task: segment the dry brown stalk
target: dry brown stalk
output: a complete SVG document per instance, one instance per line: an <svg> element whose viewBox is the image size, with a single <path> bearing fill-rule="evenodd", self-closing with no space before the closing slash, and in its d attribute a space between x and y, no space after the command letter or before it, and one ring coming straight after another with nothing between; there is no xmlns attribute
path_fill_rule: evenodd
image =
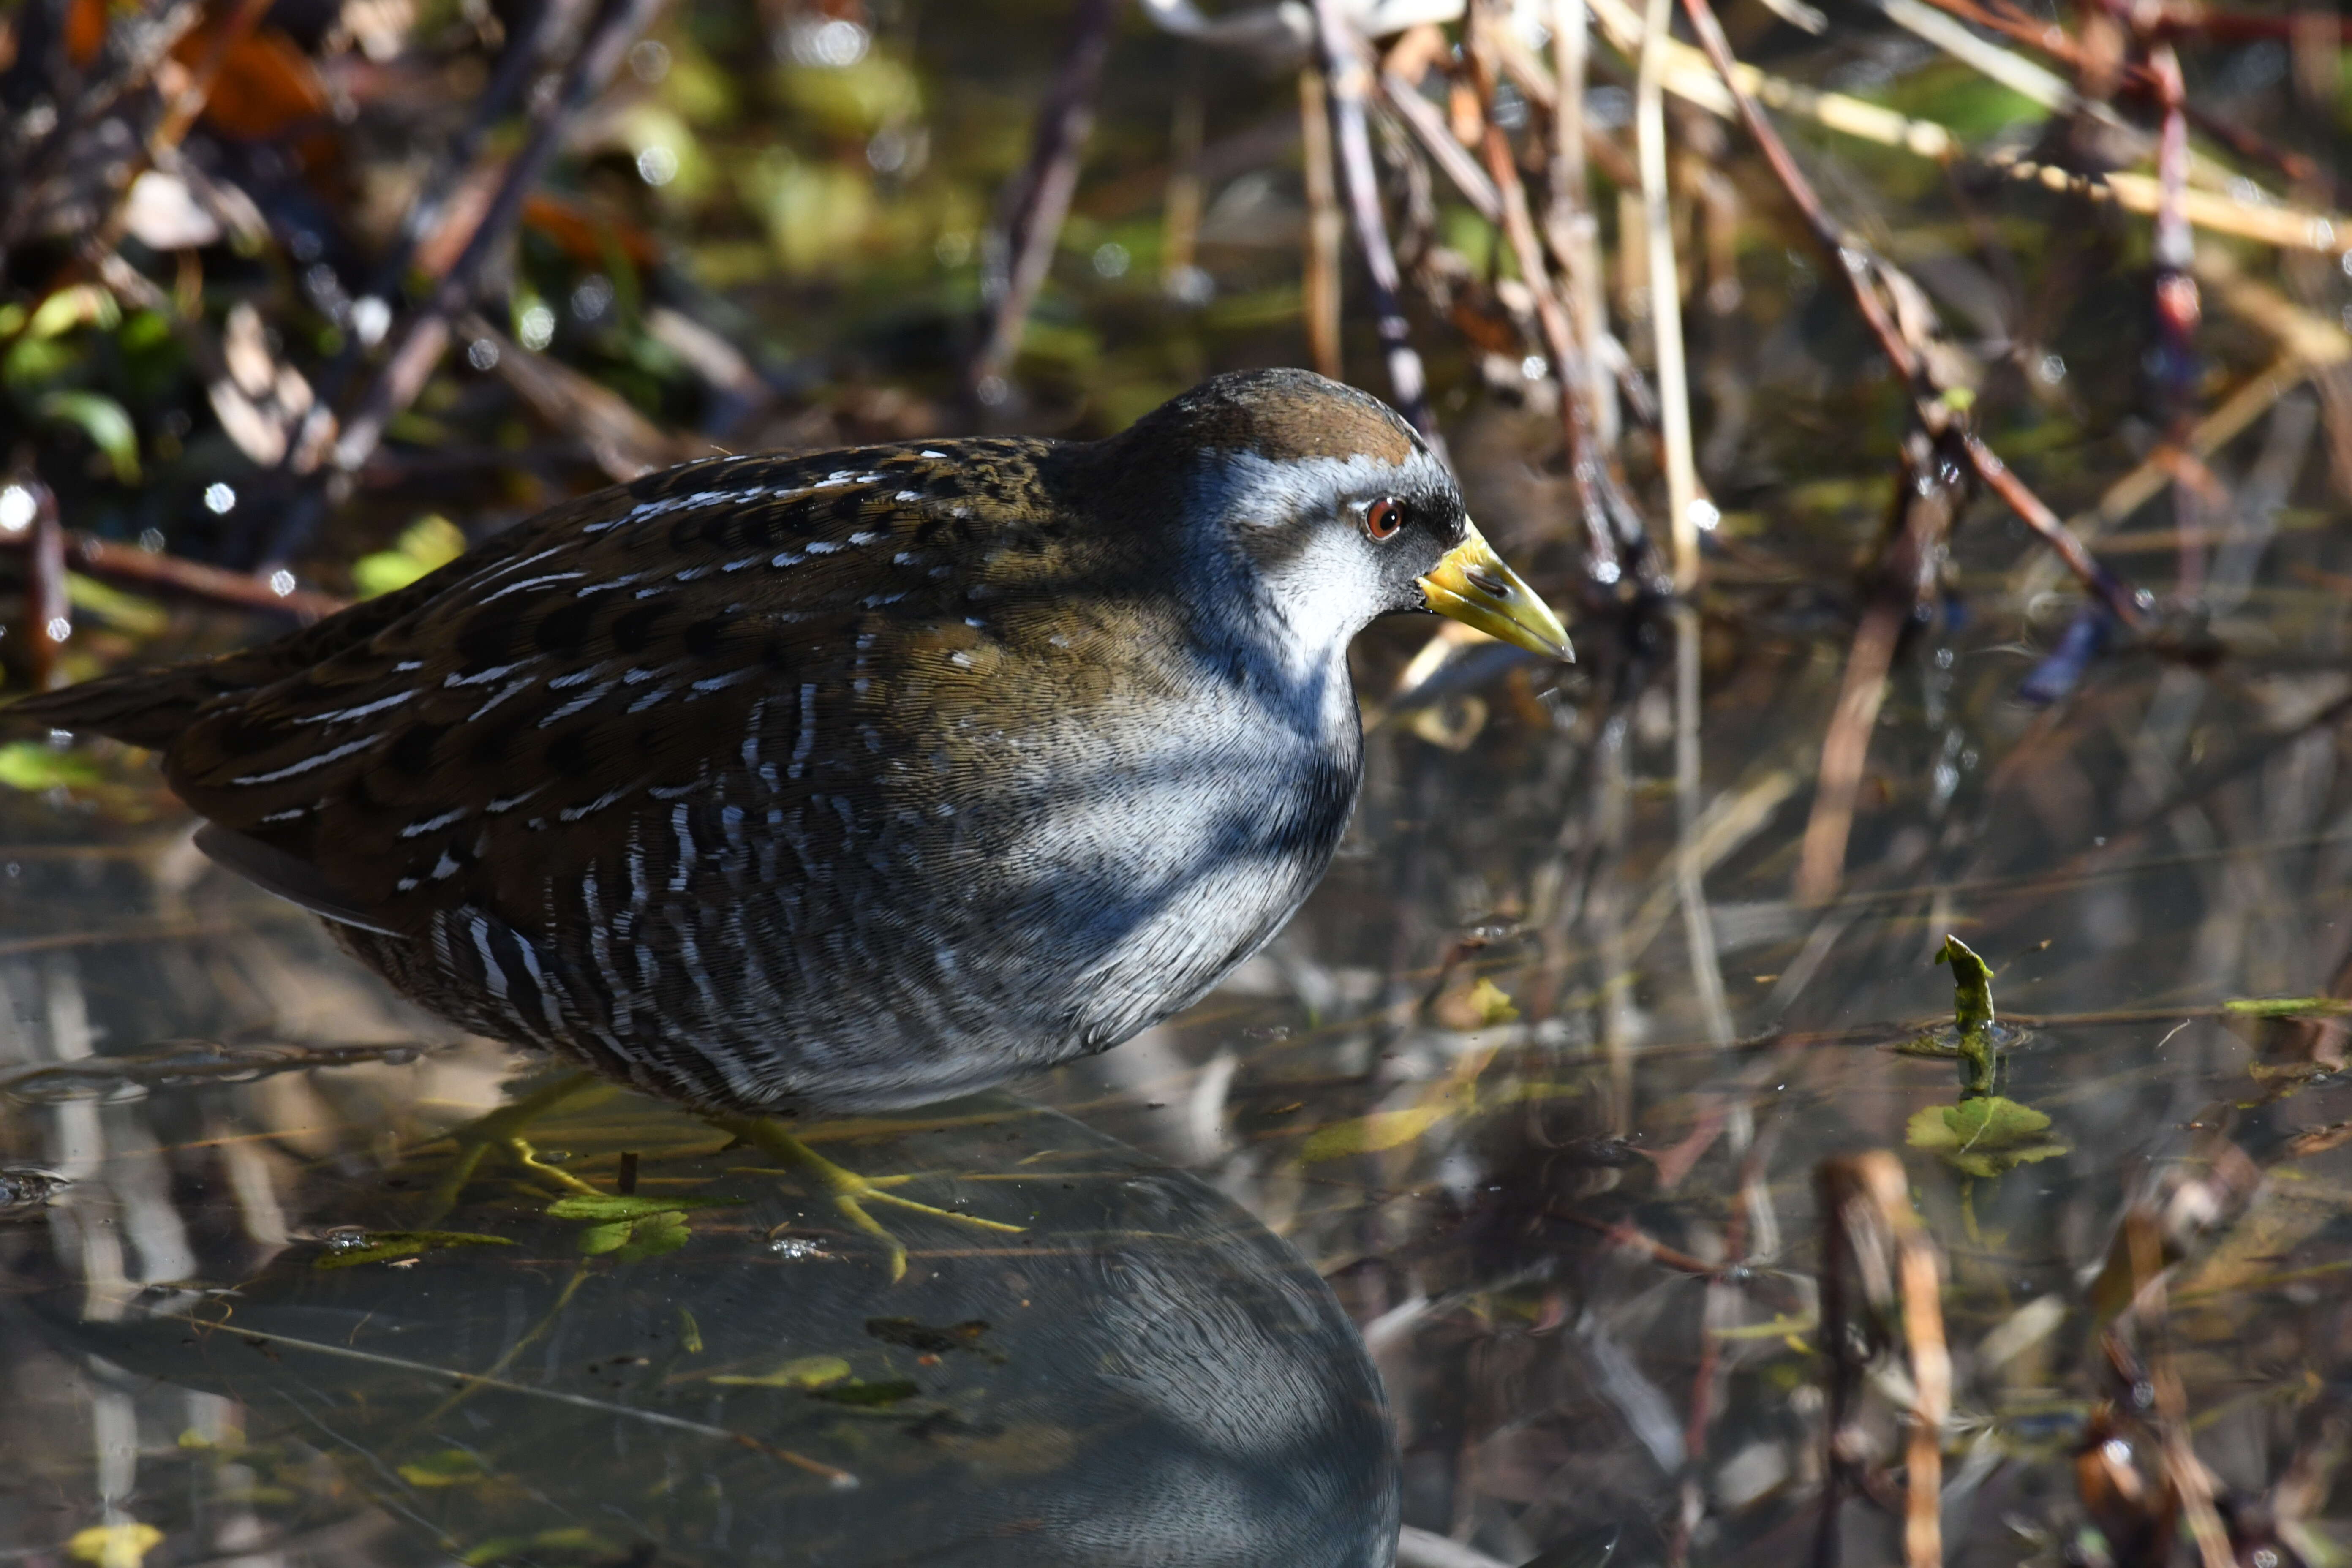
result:
<svg viewBox="0 0 2352 1568"><path fill-rule="evenodd" d="M1581 68L1577 70L1576 89L1562 99L1557 64L1549 69L1510 29L1497 29L1494 41L1496 58L1504 74L1539 109L1555 117L1555 144L1569 140L1613 183L1629 186L1639 183L1635 160L1586 114L1583 102ZM1562 26L1583 32L1581 18L1562 23ZM1564 42L1557 33L1554 41L1557 59ZM1575 60L1573 45L1566 45L1570 61ZM1570 127L1580 127L1580 134L1570 135Z"/></svg>
<svg viewBox="0 0 2352 1568"><path fill-rule="evenodd" d="M1893 1153L1882 1150L1823 1162L1816 1170L1816 1183L1822 1229L1822 1338L1832 1364L1828 1403L1828 1466L1813 1563L1822 1568L1836 1562L1836 1521L1846 1491L1865 1487L1865 1438L1855 1420L1867 1354L1856 1352L1883 1342L1887 1320L1898 1321L1913 1391L1906 1458L1904 1552L1906 1568L1937 1568L1940 1563L1941 1435L1950 1412L1950 1357L1941 1316L1942 1258L1914 1210L1902 1164Z"/></svg>
<svg viewBox="0 0 2352 1568"><path fill-rule="evenodd" d="M1618 548L1616 518L1634 513L1611 472L1598 439L1588 395L1587 352L1575 339L1571 321L1553 285L1507 133L1490 116L1486 116L1481 142L1487 172L1500 196L1504 233L1536 305L1538 321L1561 391L1560 405L1569 465L1586 530L1589 574L1606 588L1626 582L1626 571ZM1480 101L1491 101L1496 84L1485 40L1497 29L1486 26L1483 7L1472 9L1470 62Z"/></svg>
<svg viewBox="0 0 2352 1568"><path fill-rule="evenodd" d="M1838 699L1823 740L1814 798L1802 842L1792 897L1801 905L1823 904L1835 894L1841 882L1871 733L1874 728L1906 607L1890 599L1875 597L1865 609L1848 653Z"/></svg>
<svg viewBox="0 0 2352 1568"><path fill-rule="evenodd" d="M1092 130L1117 6L1113 0L1076 0L1068 41L1049 92L1040 108L1029 161L1011 186L990 244L994 250L984 283L991 307L985 334L967 370L966 390L983 405L1004 401L1004 379L1017 355L1028 316L1048 271L1076 184L1082 156Z"/></svg>
<svg viewBox="0 0 2352 1568"><path fill-rule="evenodd" d="M1493 181L1454 136L1438 110L1424 98L1412 80L1392 71L1384 71L1380 79L1383 103L1392 111L1474 209L1489 223L1499 224L1503 221L1502 199Z"/></svg>
<svg viewBox="0 0 2352 1568"><path fill-rule="evenodd" d="M326 593L296 587L281 594L267 578L106 540L78 531L65 531L65 559L69 565L94 577L208 603L284 616L308 623L345 608L346 601Z"/></svg>
<svg viewBox="0 0 2352 1568"><path fill-rule="evenodd" d="M1687 595L1696 587L1699 562L1696 512L1697 495L1682 328L1680 275L1676 260L1667 185L1663 76L1666 67L1672 19L1672 0L1647 0L1635 91L1635 123L1650 319L1655 364L1674 581L1677 591Z"/></svg>
<svg viewBox="0 0 2352 1568"><path fill-rule="evenodd" d="M478 166L482 147L492 127L505 117L522 90L564 39L573 33L587 0L541 0L532 12L529 30L501 52L496 68L458 134L437 153L392 240L376 261L364 295L381 300L395 297L423 246L454 218L453 208L471 184L478 184L486 202L496 163ZM365 350L355 332L317 376L318 401L300 435L289 447L289 459L332 436L333 415Z"/></svg>
<svg viewBox="0 0 2352 1568"><path fill-rule="evenodd" d="M2105 18L2095 12L2090 16L2094 37L2079 40L2054 22L2024 16L2003 5L1983 5L1969 0L1927 0L1930 4L1961 20L2021 44L2074 70L2085 81L2086 95L2103 100L2117 89L2171 111L2162 68L2152 54L2147 61L2111 60L2095 35L2105 26ZM2241 156L2263 161L2299 184L2329 183L2325 170L2308 157L2280 146L2243 128L2184 102L2180 110L2187 120ZM2159 15L2146 32L2159 43L2179 29ZM2289 19L2277 17L2271 25L2284 28Z"/></svg>
<svg viewBox="0 0 2352 1568"><path fill-rule="evenodd" d="M2130 1303L2101 1336L2108 1359L2134 1392L2130 1404L2154 1429L2164 1487L2162 1501L2152 1511L2153 1554L2165 1554L2177 1521L2185 1521L2203 1568L2235 1568L2238 1559L2214 1504L2214 1478L2195 1453L2189 1437L2185 1393L2170 1353L2168 1289L2170 1260L2163 1218L2153 1204L2141 1201L2126 1213L2110 1261L2123 1260L2131 1284ZM2140 1348L2137 1356L2124 1336L2127 1328Z"/></svg>
<svg viewBox="0 0 2352 1568"><path fill-rule="evenodd" d="M2139 626L2150 600L2099 564L2044 503L2011 472L1943 399L1943 390L1924 379L1922 360L1905 339L1869 274L1880 263L1835 225L1776 132L1738 81L1736 63L1708 0L1684 0L1685 10L1748 129L1790 198L1812 230L1886 357L1912 392L1915 409L1923 426L1942 443L1949 442L1978 478L2055 552L2079 581L2126 626Z"/></svg>
<svg viewBox="0 0 2352 1568"><path fill-rule="evenodd" d="M478 315L469 312L457 322L460 334L469 342L487 342L497 350L496 374L551 427L579 437L608 478L622 483L652 470L718 453L719 449L692 434L671 435L641 413L623 396L556 358L527 351Z"/></svg>
<svg viewBox="0 0 2352 1568"><path fill-rule="evenodd" d="M523 150L508 164L499 186L458 258L426 299L397 330L381 369L337 435L332 421L323 423L289 462L296 472L311 472L329 460L341 474L354 473L372 457L391 420L413 403L448 346L454 318L469 305L487 266L510 238L527 199L558 153L580 113L602 92L628 50L657 15L666 0L606 0L583 45L567 69L562 87L551 97ZM324 512L315 488L296 500L262 552L265 562L289 558Z"/></svg>
<svg viewBox="0 0 2352 1568"><path fill-rule="evenodd" d="M1427 379L1400 304L1401 277L1381 203L1364 110L1372 69L1364 58L1365 47L1338 0L1316 0L1313 7L1318 52L1324 69L1341 188L1370 282L1371 311L1383 352L1393 401L1408 420L1442 451L1442 439L1427 395Z"/></svg>
<svg viewBox="0 0 2352 1568"><path fill-rule="evenodd" d="M1841 93L1823 92L1735 61L1732 85L1770 108L1804 116L1829 130L1943 163L1963 159L1969 151L1948 128ZM2340 256L2352 248L2352 217L2266 199L2244 200L2224 190L2198 187L2184 192L2180 208L2195 227L2280 247ZM1986 165L2010 177L2114 205L2125 211L2153 216L2161 203L2159 181L2149 175L2117 169L2094 178L2003 151L1987 156ZM1675 41L1669 47L1665 89L1711 113L1736 118L1737 105L1701 52ZM1622 0L1592 0L1592 7L1619 48L1631 52L1640 47L1639 16Z"/></svg>
<svg viewBox="0 0 2352 1568"><path fill-rule="evenodd" d="M70 630L70 607L66 579L65 535L55 497L46 485L27 484L36 507L28 533L25 586L28 673L34 690L48 690L59 684L58 656Z"/></svg>
<svg viewBox="0 0 2352 1568"><path fill-rule="evenodd" d="M1587 348L1585 380L1593 413L1595 434L1605 450L1615 450L1619 424L1613 381L1598 354L1590 352L1607 330L1604 285L1597 222L1593 215L1587 153L1591 137L1585 128L1584 96L1591 30L1584 0L1552 0L1552 153L1544 226L1546 240L1560 266L1576 342ZM1531 83L1543 74L1538 68L1513 77L1534 98ZM1506 69L1515 55L1505 53Z"/></svg>
<svg viewBox="0 0 2352 1568"><path fill-rule="evenodd" d="M1322 72L1309 68L1299 72L1301 145L1308 213L1304 274L1304 309L1310 359L1317 372L1336 380L1344 376L1340 342L1341 301L1340 263L1345 225L1338 205L1327 96Z"/></svg>

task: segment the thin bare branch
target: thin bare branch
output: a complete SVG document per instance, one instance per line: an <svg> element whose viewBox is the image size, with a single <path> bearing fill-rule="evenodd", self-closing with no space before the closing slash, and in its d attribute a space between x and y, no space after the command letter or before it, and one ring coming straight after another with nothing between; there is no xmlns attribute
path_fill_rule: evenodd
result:
<svg viewBox="0 0 2352 1568"><path fill-rule="evenodd" d="M1575 339L1572 323L1551 281L1516 162L1503 129L1486 116L1481 143L1488 173L1499 195L1504 231L1522 276L1534 298L1538 322L1562 392L1560 404L1569 465L1587 533L1587 572L1606 590L1626 583L1626 564L1618 547L1621 532L1640 538L1639 518L1611 471L1598 438L1587 393L1586 352ZM1495 85L1485 41L1496 29L1483 26L1485 11L1473 9L1471 60L1481 101L1490 100Z"/></svg>
<svg viewBox="0 0 2352 1568"><path fill-rule="evenodd" d="M1552 16L1553 142L1544 226L1547 241L1561 267L1574 337L1585 352L1584 375L1596 437L1604 450L1615 449L1620 417L1613 378L1593 350L1608 328L1598 224L1592 211L1587 150L1591 139L1585 128L1585 89L1591 27L1584 0L1554 0Z"/></svg>
<svg viewBox="0 0 2352 1568"><path fill-rule="evenodd" d="M1652 331L1654 342L1675 586L1685 595L1696 587L1699 567L1696 518L1697 492L1688 402L1688 379L1683 341L1679 282L1667 186L1663 80L1672 19L1672 0L1647 0L1635 95L1635 121Z"/></svg>
<svg viewBox="0 0 2352 1568"><path fill-rule="evenodd" d="M1489 223L1503 223L1502 199L1494 182L1450 132L1438 110L1411 83L1391 71L1380 77L1383 103L1396 115L1474 210Z"/></svg>
<svg viewBox="0 0 2352 1568"><path fill-rule="evenodd" d="M65 534L55 496L45 484L26 483L34 502L34 512L26 540L25 597L28 672L34 690L48 690L61 683L58 659L71 629L70 606L67 590Z"/></svg>
<svg viewBox="0 0 2352 1568"><path fill-rule="evenodd" d="M983 287L990 309L986 331L966 371L966 390L983 405L1001 404L1009 395L1005 379L1018 353L1030 311L1046 277L1077 182L1081 161L1092 131L1117 5L1114 0L1076 0L1071 17L1068 40L1049 91L1040 107L1029 160L1021 174L1007 188L999 220L987 238Z"/></svg>
<svg viewBox="0 0 2352 1568"><path fill-rule="evenodd" d="M1318 373L1336 380L1344 378L1340 337L1341 306L1341 258L1345 225L1338 205L1328 99L1321 71L1309 68L1298 73L1301 139L1307 210L1304 267L1304 308L1311 363Z"/></svg>
<svg viewBox="0 0 2352 1568"><path fill-rule="evenodd" d="M415 399L448 345L454 319L468 307L492 258L508 244L526 201L561 150L580 113L601 94L629 48L658 14L667 0L605 0L595 22L522 151L513 159L460 257L394 337L383 366L327 451L328 432L292 462L298 472L315 468L325 459L341 474L355 473L373 453L391 420ZM323 499L313 486L292 504L261 554L264 562L288 559L299 547L324 512Z"/></svg>
<svg viewBox="0 0 2352 1568"><path fill-rule="evenodd" d="M2099 596L2124 625L2139 626L2152 599L2133 589L2095 560L2058 518L1991 451L1941 397L1942 390L1924 381L1922 362L1903 335L1869 275L1875 259L1832 221L1787 148L1754 100L1738 84L1737 67L1709 0L1684 0L1685 11L1746 126L1790 198L1812 230L1880 347L1909 389L1922 425L1941 440L1957 435L1958 451L1983 485L1991 489L2056 552L2087 590Z"/></svg>
<svg viewBox="0 0 2352 1568"><path fill-rule="evenodd" d="M465 176L473 170L490 129L507 114L533 74L554 53L561 40L573 33L585 0L540 0L528 30L509 42L458 135L441 151L403 217L392 241L378 258L362 296L382 300L394 297L425 238L441 226ZM312 467L334 431L334 413L365 348L355 331L318 376L318 401L299 435L289 447L287 466L304 452Z"/></svg>
<svg viewBox="0 0 2352 1568"><path fill-rule="evenodd" d="M290 585L290 578L273 574L268 577L232 571L181 557L112 542L79 531L66 531L65 558L68 565L97 578L211 604L289 616L308 623L345 608L346 601L328 594Z"/></svg>
<svg viewBox="0 0 2352 1568"><path fill-rule="evenodd" d="M1812 1561L1822 1568L1837 1561L1837 1516L1844 1496L1864 1482L1866 1441L1856 1418L1867 1347L1879 1342L1882 1323L1891 1317L1899 1323L1913 1390L1906 1440L1903 1552L1906 1568L1938 1568L1943 1559L1939 1516L1942 1432L1950 1413L1950 1356L1941 1318L1942 1258L1913 1207L1902 1163L1890 1152L1877 1150L1823 1162L1817 1169L1816 1183L1822 1233L1822 1334L1832 1363L1828 1405L1828 1469Z"/></svg>
<svg viewBox="0 0 2352 1568"><path fill-rule="evenodd" d="M1370 285L1370 304L1395 405L1423 436L1442 450L1442 437L1427 397L1427 380L1420 356L1412 346L1400 300L1401 277L1382 212L1364 109L1371 74L1361 43L1338 0L1314 0L1318 47L1325 70L1341 187Z"/></svg>

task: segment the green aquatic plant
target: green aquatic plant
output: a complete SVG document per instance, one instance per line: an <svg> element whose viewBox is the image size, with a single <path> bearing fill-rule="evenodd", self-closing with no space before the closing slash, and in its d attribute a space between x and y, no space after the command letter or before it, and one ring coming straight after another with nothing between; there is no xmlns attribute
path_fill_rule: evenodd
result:
<svg viewBox="0 0 2352 1568"><path fill-rule="evenodd" d="M1967 1177L1992 1179L2021 1164L2039 1162L2071 1151L2072 1144L2050 1134L2051 1119L2041 1111L1998 1093L2006 1077L2006 1058L1998 1037L1990 985L1992 973L1982 958L1956 937L1948 935L1935 960L1949 965L1954 981L1953 1054L1959 1062L1960 1093L1957 1105L1927 1107L1911 1117L1906 1132L1908 1146L1934 1154Z"/></svg>
<svg viewBox="0 0 2352 1568"><path fill-rule="evenodd" d="M732 1205L719 1200L686 1196L655 1198L631 1195L581 1194L556 1200L544 1210L551 1217L593 1221L581 1235L578 1247L583 1256L614 1255L622 1262L674 1252L686 1245L692 1234L684 1215L691 1209Z"/></svg>

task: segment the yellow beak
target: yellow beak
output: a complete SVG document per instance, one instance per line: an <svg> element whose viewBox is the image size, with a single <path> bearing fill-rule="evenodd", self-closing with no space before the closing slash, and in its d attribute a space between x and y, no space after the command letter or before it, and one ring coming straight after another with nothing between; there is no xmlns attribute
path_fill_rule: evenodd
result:
<svg viewBox="0 0 2352 1568"><path fill-rule="evenodd" d="M1430 610L1528 651L1568 662L1575 658L1566 630L1554 612L1501 560L1474 524L1465 524L1464 539L1431 572L1418 580Z"/></svg>

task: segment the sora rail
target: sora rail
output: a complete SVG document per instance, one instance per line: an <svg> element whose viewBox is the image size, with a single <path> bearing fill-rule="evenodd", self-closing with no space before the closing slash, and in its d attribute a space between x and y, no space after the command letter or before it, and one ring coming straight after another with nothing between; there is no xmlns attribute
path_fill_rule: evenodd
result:
<svg viewBox="0 0 2352 1568"><path fill-rule="evenodd" d="M114 676L16 703L16 713L157 749L214 859L324 917L346 948L425 1006L481 1034L564 1053L640 1087L721 1111L859 1110L934 1100L1116 1045L1198 997L1276 934L1326 870L1360 786L1361 742L1346 649L1381 614L1432 609L1542 654L1570 657L1562 626L1471 526L1453 478L1410 426L1373 396L1286 369L1219 376L1099 443L973 439L694 462L548 510L418 582L262 647L186 666Z"/></svg>

